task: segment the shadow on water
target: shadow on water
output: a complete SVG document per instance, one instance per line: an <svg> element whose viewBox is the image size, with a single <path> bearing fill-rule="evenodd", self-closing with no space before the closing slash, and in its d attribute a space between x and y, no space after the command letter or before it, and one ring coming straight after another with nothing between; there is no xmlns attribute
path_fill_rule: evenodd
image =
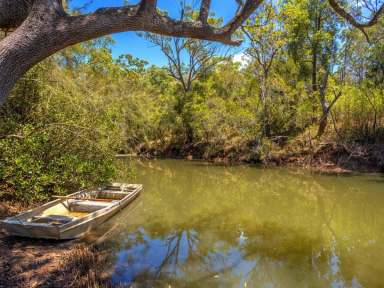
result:
<svg viewBox="0 0 384 288"><path fill-rule="evenodd" d="M137 283L150 286L203 287L281 287L380 287L384 273L384 204L383 183L374 181L376 176L334 177L306 173L285 169L262 169L245 166L214 166L201 163L172 160L138 161L138 177L136 181L144 184L144 192L137 202L98 229L97 233L104 236L104 246L111 251L113 266L112 280L116 283Z"/></svg>

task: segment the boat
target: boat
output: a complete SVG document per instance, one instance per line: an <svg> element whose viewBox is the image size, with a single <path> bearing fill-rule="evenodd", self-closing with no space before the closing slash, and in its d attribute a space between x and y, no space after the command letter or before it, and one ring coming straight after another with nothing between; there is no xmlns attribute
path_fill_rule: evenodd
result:
<svg viewBox="0 0 384 288"><path fill-rule="evenodd" d="M56 199L41 206L1 221L0 222L0 230L4 231L7 235L35 238L62 240L74 239L82 237L94 228L107 220L120 211L130 203L139 195L143 188L142 184L134 184L115 183L101 188L90 190L84 190L65 196L54 196Z"/></svg>

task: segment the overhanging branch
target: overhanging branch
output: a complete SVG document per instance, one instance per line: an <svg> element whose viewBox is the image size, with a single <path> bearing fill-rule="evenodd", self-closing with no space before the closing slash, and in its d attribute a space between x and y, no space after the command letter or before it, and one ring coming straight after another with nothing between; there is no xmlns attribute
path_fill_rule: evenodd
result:
<svg viewBox="0 0 384 288"><path fill-rule="evenodd" d="M328 0L328 1L330 5L337 14L346 20L354 27L362 31L362 32L369 41L369 39L367 33L365 32L365 28L368 28L373 26L377 24L379 19L384 13L384 3L382 4L378 10L374 12L371 18L371 19L364 23L357 21L354 16L346 11L337 1L338 0Z"/></svg>
<svg viewBox="0 0 384 288"><path fill-rule="evenodd" d="M242 42L237 40L232 40L232 35L255 10L261 4L263 0L247 0L242 8L228 24L221 28L217 28L207 24L211 0L202 0L200 10L199 21L182 21L173 19L166 15L161 14L156 11L156 0L143 0L140 4L115 8L103 8L98 10L94 13L72 17L68 17L72 27L77 27L78 32L85 38L92 38L116 32L131 31L143 31L176 37L189 37L198 39L215 41L230 45L238 45Z"/></svg>
<svg viewBox="0 0 384 288"><path fill-rule="evenodd" d="M201 24L206 25L208 20L209 13L211 2L211 0L202 0L201 6L200 9L199 20L203 23Z"/></svg>
<svg viewBox="0 0 384 288"><path fill-rule="evenodd" d="M225 31L230 34L234 33L257 8L261 5L264 0L247 0L246 2L239 11L236 15L224 28Z"/></svg>

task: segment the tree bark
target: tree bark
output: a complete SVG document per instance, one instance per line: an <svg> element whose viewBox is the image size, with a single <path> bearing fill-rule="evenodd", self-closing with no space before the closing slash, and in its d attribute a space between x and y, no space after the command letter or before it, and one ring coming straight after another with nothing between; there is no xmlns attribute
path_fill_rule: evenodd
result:
<svg viewBox="0 0 384 288"><path fill-rule="evenodd" d="M312 50L312 69L311 73L312 89L312 93L314 93L318 91L318 87L317 70L318 69L317 64L318 60L317 59L317 43L314 48Z"/></svg>
<svg viewBox="0 0 384 288"><path fill-rule="evenodd" d="M322 111L322 115L319 121L319 125L316 137L319 138L323 135L327 127L328 121L328 116L334 103L330 105L328 105L326 98L326 94L328 85L328 81L329 77L330 69L329 67L326 67L326 71L321 81L321 83L319 91L319 100Z"/></svg>
<svg viewBox="0 0 384 288"><path fill-rule="evenodd" d="M327 87L328 77L329 72L326 72L326 75L324 76L322 88L320 90L320 102L322 110L322 115L319 121L319 125L316 137L319 138L325 133L328 123L328 118L331 113L333 107L341 96L342 96L342 92L336 93L334 90L334 98L330 104L327 103L326 99L326 95L325 95Z"/></svg>
<svg viewBox="0 0 384 288"><path fill-rule="evenodd" d="M10 29L19 27L22 23L28 16L31 10L34 0L0 0L0 29Z"/></svg>
<svg viewBox="0 0 384 288"><path fill-rule="evenodd" d="M64 14L60 1L52 2L52 5L46 6L44 0L37 0L27 19L23 22L21 26L0 42L0 105L4 102L10 91L21 76L34 65L65 46L66 42L63 33L60 33L61 22Z"/></svg>
<svg viewBox="0 0 384 288"><path fill-rule="evenodd" d="M319 122L319 125L316 137L319 138L324 134L326 129L328 125L328 118L329 112L326 112L325 114L324 112Z"/></svg>

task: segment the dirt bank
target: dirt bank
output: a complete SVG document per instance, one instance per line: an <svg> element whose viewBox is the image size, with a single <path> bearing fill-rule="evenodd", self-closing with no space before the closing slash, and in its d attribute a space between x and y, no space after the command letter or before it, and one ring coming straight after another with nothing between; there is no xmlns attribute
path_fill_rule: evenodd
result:
<svg viewBox="0 0 384 288"><path fill-rule="evenodd" d="M365 173L384 172L384 144L358 145L360 144L343 144L332 142L315 142L314 140L313 145L304 147L299 145L276 145L271 149L267 151L261 151L251 143L244 145L213 149L207 144L202 143L183 145L170 145L163 149L142 147L137 155L146 158L156 158L154 157L194 160L202 160L222 164L259 164L267 166L287 166L304 168L315 172L335 174L360 172Z"/></svg>

